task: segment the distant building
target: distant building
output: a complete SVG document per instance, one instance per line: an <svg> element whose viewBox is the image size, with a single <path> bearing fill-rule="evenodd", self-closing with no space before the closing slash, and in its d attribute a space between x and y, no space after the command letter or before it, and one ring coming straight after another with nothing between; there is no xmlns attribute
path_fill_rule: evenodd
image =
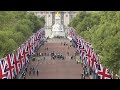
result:
<svg viewBox="0 0 120 90"><path fill-rule="evenodd" d="M36 16L40 17L44 17L45 19L45 26L47 33L49 32L49 35L46 36L49 36L51 35L51 32L48 31L49 29L51 31L52 27L55 23L55 13L58 11L27 11L29 12L33 12ZM76 14L80 12L81 11L59 11L61 15L61 25L62 23L66 31L66 29L67 29L70 22L76 15Z"/></svg>
<svg viewBox="0 0 120 90"><path fill-rule="evenodd" d="M55 22L55 13L58 11L30 11L28 12L32 12L36 15L40 17L44 17L45 19L45 23L46 21L45 26L49 27L52 26ZM74 17L75 17L78 12L79 14L79 11L59 11L61 15L61 19L62 19L61 23L67 27L70 22L73 18Z"/></svg>
<svg viewBox="0 0 120 90"><path fill-rule="evenodd" d="M61 15L58 11L55 15L55 23L52 27L51 36L50 38L57 37L61 36L59 37L64 37L65 38L66 37L65 30L65 29L62 23L61 22Z"/></svg>

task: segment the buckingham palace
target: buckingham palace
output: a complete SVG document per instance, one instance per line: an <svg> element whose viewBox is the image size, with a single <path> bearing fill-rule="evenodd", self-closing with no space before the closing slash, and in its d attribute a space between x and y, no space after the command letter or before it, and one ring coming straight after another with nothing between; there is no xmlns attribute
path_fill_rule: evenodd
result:
<svg viewBox="0 0 120 90"><path fill-rule="evenodd" d="M46 37L51 35L51 31L52 27L55 23L55 13L58 11L30 11L28 12L33 12L36 16L40 17L44 17L45 19L45 24L46 34L47 36ZM61 25L62 23L65 29L66 32L67 30L68 26L70 22L76 15L76 14L80 12L81 11L59 11L61 16Z"/></svg>

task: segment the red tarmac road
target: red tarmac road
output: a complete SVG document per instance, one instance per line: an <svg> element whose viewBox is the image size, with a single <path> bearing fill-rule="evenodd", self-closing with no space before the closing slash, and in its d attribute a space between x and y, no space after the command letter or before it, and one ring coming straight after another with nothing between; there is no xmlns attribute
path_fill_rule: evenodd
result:
<svg viewBox="0 0 120 90"><path fill-rule="evenodd" d="M69 40L65 39L50 39L49 41L48 39L48 43L47 41L43 46L42 45L38 51L39 52L48 54L52 52L53 50L55 54L56 53L60 53L64 55L66 59L62 60L57 59L53 60L52 61L50 56L46 56L45 59L44 61L42 56L36 57L36 60L35 61L31 61L28 67L28 70L26 74L26 79L81 79L82 68L81 64L77 64L75 60L76 59L72 59L71 61L71 55L75 55L75 53L76 49L72 47L70 47L70 43ZM34 67L36 71L38 68L39 70L39 74L37 77L37 74L33 75L33 71L30 76L29 73L30 67ZM66 46L64 46L63 43L66 42L69 44ZM67 55L67 52L69 52L70 56ZM45 50L46 47L48 47L48 50ZM62 46L61 44L62 41ZM69 45L69 50L68 48Z"/></svg>

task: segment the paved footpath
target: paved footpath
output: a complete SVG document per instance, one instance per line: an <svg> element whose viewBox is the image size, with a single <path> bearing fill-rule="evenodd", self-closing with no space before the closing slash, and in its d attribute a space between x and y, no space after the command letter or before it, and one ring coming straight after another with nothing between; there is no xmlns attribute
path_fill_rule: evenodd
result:
<svg viewBox="0 0 120 90"><path fill-rule="evenodd" d="M38 51L39 52L48 54L52 52L53 50L55 54L56 53L60 53L64 55L65 57L65 59L63 60L57 59L51 60L51 57L50 56L46 56L44 61L43 56L38 56L35 61L31 61L28 67L27 73L26 74L26 78L29 79L81 79L81 76L82 68L81 64L77 64L75 59L73 58L71 61L71 56L76 54L75 53L76 49L72 47L70 47L70 41L67 39L60 39L52 38L54 39L49 39L43 46L42 45ZM33 71L30 76L29 73L30 67L34 67L36 71L38 68L39 72L39 75L37 76L36 72L34 76ZM67 42L68 45L66 46L64 46L64 42ZM67 53L68 51L70 55L68 57ZM48 50L45 50L46 47L48 47ZM62 41L62 46L61 44ZM69 50L68 48L69 45Z"/></svg>

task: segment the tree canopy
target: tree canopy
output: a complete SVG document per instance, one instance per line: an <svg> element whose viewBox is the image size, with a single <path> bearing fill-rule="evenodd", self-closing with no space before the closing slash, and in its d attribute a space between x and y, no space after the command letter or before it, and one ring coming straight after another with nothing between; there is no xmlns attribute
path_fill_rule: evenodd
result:
<svg viewBox="0 0 120 90"><path fill-rule="evenodd" d="M120 26L119 28L120 22L120 12L118 11L101 11L91 12L87 12L83 11L85 12L81 12L70 22L70 26L73 27L80 36L84 37L85 40L91 43L96 51L100 56L100 62L109 69L113 71L116 74L120 75Z"/></svg>
<svg viewBox="0 0 120 90"><path fill-rule="evenodd" d="M26 41L29 37L30 36L35 32L44 26L45 20L44 22L44 18L40 18L34 15L34 13L29 13L26 11L0 11L0 58L1 58L5 57L3 56L13 51L14 50L16 50L22 43Z"/></svg>

